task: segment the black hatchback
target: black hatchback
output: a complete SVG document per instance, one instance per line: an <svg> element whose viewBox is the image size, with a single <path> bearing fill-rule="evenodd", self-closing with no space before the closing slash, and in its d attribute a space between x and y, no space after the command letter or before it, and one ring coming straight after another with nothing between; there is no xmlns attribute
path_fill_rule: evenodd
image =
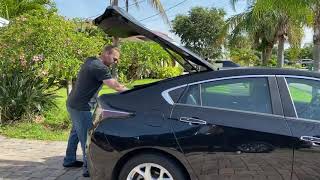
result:
<svg viewBox="0 0 320 180"><path fill-rule="evenodd" d="M211 65L193 53L144 27L122 10L114 7L109 7L102 16L98 17L94 22L107 33L123 37L140 34L157 42L170 53L174 52L182 57L183 61L176 59L191 73L184 75L137 87L123 93L103 95L99 97L98 104L94 116L94 127L90 130L87 145L87 152L89 169L92 179L133 180L174 180L257 179L320 179L320 74L311 72L279 69L239 68L215 71Z"/></svg>

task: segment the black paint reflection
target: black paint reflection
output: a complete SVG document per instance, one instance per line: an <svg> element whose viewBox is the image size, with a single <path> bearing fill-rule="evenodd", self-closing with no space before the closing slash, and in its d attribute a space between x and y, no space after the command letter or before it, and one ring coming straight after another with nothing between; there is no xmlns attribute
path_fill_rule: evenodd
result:
<svg viewBox="0 0 320 180"><path fill-rule="evenodd" d="M181 124L177 123L175 127L176 133L179 143L183 150L187 158L192 166L198 174L199 179L287 179L291 177L292 164L293 160L292 138L291 137L243 129L214 125L195 125Z"/></svg>

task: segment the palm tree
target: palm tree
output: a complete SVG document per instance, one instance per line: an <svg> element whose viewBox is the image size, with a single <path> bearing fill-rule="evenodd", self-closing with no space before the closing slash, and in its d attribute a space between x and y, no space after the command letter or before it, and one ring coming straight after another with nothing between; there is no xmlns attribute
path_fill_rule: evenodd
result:
<svg viewBox="0 0 320 180"><path fill-rule="evenodd" d="M268 60L271 56L273 46L278 42L278 67L283 67L284 61L284 44L288 37L291 45L296 47L300 45L303 34L302 35L303 30L302 21L298 21L298 17L301 19L302 15L300 16L296 16L289 15L281 9L272 9L264 10L263 13L257 13L257 8L259 8L261 2L264 2L264 0L248 0L251 4L247 13L246 18L243 23L240 23L240 26L245 26L249 33L253 35L255 40L266 44L261 46L263 66L267 64ZM230 19L231 26L237 26L237 21L234 20L240 15L236 15ZM231 0L232 5L234 6L238 0Z"/></svg>
<svg viewBox="0 0 320 180"><path fill-rule="evenodd" d="M54 3L50 0L18 0L20 1L14 0L1 0L0 3L0 17L3 17L9 20L29 11L36 9L46 9L46 6L51 8L54 9L55 9L55 7Z"/></svg>
<svg viewBox="0 0 320 180"><path fill-rule="evenodd" d="M284 49L285 41L288 40L291 46L295 48L300 48L301 43L303 35L303 27L302 23L291 18L286 14L282 12L279 12L277 21L278 21L277 25L275 28L276 33L276 37L278 41L278 48L277 57L278 61L277 64L279 68L283 67L284 63Z"/></svg>
<svg viewBox="0 0 320 180"><path fill-rule="evenodd" d="M267 11L271 9L277 9L285 12L291 16L300 17L302 17L301 16L305 18L305 22L307 22L307 25L312 26L314 30L313 40L314 48L313 52L314 66L314 70L316 71L320 71L320 1L318 0L284 0L280 1L276 0L257 0L256 7L256 14L260 15Z"/></svg>
<svg viewBox="0 0 320 180"><path fill-rule="evenodd" d="M227 23L230 29L232 29L231 38L235 38L243 33L247 33L250 38L253 39L253 47L261 51L262 53L262 64L267 65L269 59L270 59L273 47L276 41L275 36L275 23L273 13L267 13L259 20L254 16L252 8L249 8L246 12L238 14L228 19Z"/></svg>

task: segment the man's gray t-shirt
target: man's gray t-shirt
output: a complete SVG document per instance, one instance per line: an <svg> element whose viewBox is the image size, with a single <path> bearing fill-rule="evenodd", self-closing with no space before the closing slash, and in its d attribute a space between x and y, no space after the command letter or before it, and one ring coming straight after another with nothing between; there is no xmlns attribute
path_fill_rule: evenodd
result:
<svg viewBox="0 0 320 180"><path fill-rule="evenodd" d="M95 96L98 91L103 83L103 79L104 80L112 78L109 69L106 65L103 64L101 60L95 57L89 57L81 67L74 87L73 88L69 96L68 95L67 105L71 107L72 108L82 111L90 111L90 107L89 103L91 99Z"/></svg>

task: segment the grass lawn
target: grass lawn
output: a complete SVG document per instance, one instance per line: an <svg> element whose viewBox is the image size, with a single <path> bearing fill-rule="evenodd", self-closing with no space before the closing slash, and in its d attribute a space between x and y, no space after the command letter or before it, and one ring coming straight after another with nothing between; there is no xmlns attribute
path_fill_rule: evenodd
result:
<svg viewBox="0 0 320 180"><path fill-rule="evenodd" d="M232 94L234 96L249 96L250 94L250 89L249 84L241 83L237 83L235 84L219 85L212 87L206 87L204 90L204 92L209 93L219 94L224 95L228 95Z"/></svg>
<svg viewBox="0 0 320 180"><path fill-rule="evenodd" d="M230 94L238 96L249 96L250 94L250 90L249 85L239 84L233 84L235 85L230 85L226 86L222 85L221 86L209 87L205 89L205 92L210 93L225 95L230 95ZM302 89L296 88L298 87L291 86L290 89L291 96L292 96L294 101L297 102L309 103L311 101L312 97L312 96L311 92L306 91Z"/></svg>
<svg viewBox="0 0 320 180"><path fill-rule="evenodd" d="M14 124L4 126L0 126L0 134L10 137L15 138L37 139L42 140L57 140L64 141L68 139L69 132L71 127L71 122L69 119L65 104L66 102L66 89L62 88L57 91L57 93L60 97L56 99L57 107L49 110L44 113L44 117L42 119L34 121L26 121ZM146 84L157 81L159 81L155 79L146 79L142 80L138 80L130 84L127 84L127 88L131 88L136 85ZM116 92L111 89L104 86L99 94L106 94Z"/></svg>
<svg viewBox="0 0 320 180"><path fill-rule="evenodd" d="M295 87L291 87L290 90L291 96L292 96L294 101L297 102L310 103L312 98L312 93L310 92L305 91Z"/></svg>

